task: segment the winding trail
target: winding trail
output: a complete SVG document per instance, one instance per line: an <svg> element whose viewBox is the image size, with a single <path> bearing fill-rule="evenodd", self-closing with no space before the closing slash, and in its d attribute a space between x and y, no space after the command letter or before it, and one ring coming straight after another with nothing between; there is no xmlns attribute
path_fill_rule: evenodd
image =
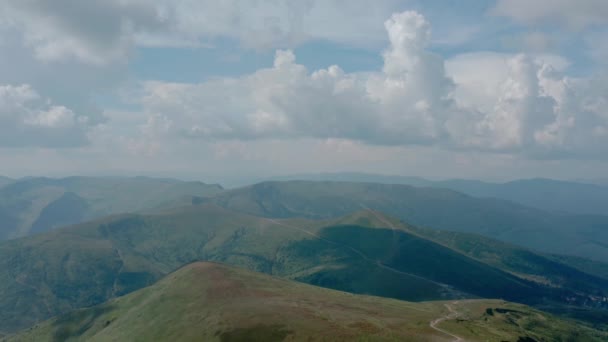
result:
<svg viewBox="0 0 608 342"><path fill-rule="evenodd" d="M445 321L455 319L461 314L453 308L450 304L444 304L447 309L450 312L446 315L431 321L429 324L429 327L439 332L449 336L453 338L452 342L463 342L465 341L462 337L458 336L436 326ZM456 304L456 302L452 302L452 304Z"/></svg>

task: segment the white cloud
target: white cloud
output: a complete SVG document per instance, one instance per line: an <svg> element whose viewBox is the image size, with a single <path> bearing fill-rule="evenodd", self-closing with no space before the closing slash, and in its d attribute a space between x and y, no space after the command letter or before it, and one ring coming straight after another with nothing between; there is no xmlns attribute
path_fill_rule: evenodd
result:
<svg viewBox="0 0 608 342"><path fill-rule="evenodd" d="M581 0L577 1L567 0L537 0L533 1L525 0L499 0L495 6L490 12L495 15L507 16L526 24L557 23L564 24L573 29L580 30L592 25L600 25L608 23L608 2L604 0Z"/></svg>
<svg viewBox="0 0 608 342"><path fill-rule="evenodd" d="M59 0L50 2L43 0L6 0L3 5L3 15L0 15L0 21L6 26L12 27L20 32L26 45L32 48L37 58L46 61L54 61L70 59L96 65L101 65L126 59L135 42L135 35L140 32L152 32L166 29L170 23L151 2L140 0L103 0L87 1Z"/></svg>
<svg viewBox="0 0 608 342"><path fill-rule="evenodd" d="M239 78L221 78L198 84L145 82L142 104L151 119L142 127L148 140L178 137L183 139L230 140L316 138L353 140L379 145L437 145L452 149L465 149L517 153L546 158L567 154L573 156L602 155L602 146L608 141L605 133L608 122L598 104L606 100L606 95L587 91L590 80L573 80L561 75L570 63L562 57L553 55L511 55L490 53L459 56L448 61L446 73L442 57L426 50L430 40L430 24L417 12L396 13L384 23L391 44L384 52L384 65L382 71L366 73L346 73L338 66L312 71L296 63L294 53L288 50L276 52L274 66Z"/></svg>
<svg viewBox="0 0 608 342"><path fill-rule="evenodd" d="M309 40L323 40L360 45L375 45L384 40L381 22L400 1L394 0L382 0L371 6L364 0L349 1L348 6L341 0L330 0L326 1L310 0L295 1L289 0L228 1L205 0L95 0L87 1L61 0L54 1L40 0L5 0L0 18L0 35L14 33L10 28L19 32L25 44L31 48L38 59L45 61L74 60L94 65L105 65L119 61L126 61L135 46L150 47L188 48L213 46L213 39L223 38L237 40L245 47L259 49L283 47L292 47Z"/></svg>
<svg viewBox="0 0 608 342"><path fill-rule="evenodd" d="M83 116L79 116L69 109L63 106L53 105L50 101L43 98L29 85L0 85L0 146L7 147L39 146L46 147L65 147L78 146L87 143L86 133L89 127L88 119Z"/></svg>
<svg viewBox="0 0 608 342"><path fill-rule="evenodd" d="M560 69L552 66L551 61L564 69L569 64L558 56L543 55L535 57L527 55L483 54L470 54L457 57L447 62L449 72L455 79L457 86L455 93L455 100L470 113L478 112L477 118L470 117L462 122L470 122L461 133L454 136L462 136L461 142L469 140L465 145L482 147L491 150L517 151L533 156L545 158L555 158L564 156L585 158L593 157L606 158L604 145L608 142L602 133L608 124L608 120L598 103L606 103L608 96L600 91L595 83L601 83L601 76L596 79L574 79L564 76Z"/></svg>

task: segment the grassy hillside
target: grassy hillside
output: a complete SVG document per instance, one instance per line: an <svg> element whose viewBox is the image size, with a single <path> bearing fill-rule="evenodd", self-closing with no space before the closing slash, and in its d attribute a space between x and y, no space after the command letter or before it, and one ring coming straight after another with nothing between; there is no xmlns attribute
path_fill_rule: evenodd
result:
<svg viewBox="0 0 608 342"><path fill-rule="evenodd" d="M294 181L290 182L267 182L222 193L213 198L214 202L227 208L260 216L281 218L296 217L322 218L337 217L367 207L392 215L415 225L445 230L479 234L545 252L579 256L608 262L608 216L566 215L551 213L500 200L475 198L446 189L422 188L400 185L332 182L316 182Z"/></svg>
<svg viewBox="0 0 608 342"><path fill-rule="evenodd" d="M28 178L19 180L0 188L0 239L14 238L49 230L59 227L113 214L133 212L156 208L176 202L185 197L189 200L193 196L205 197L216 194L222 191L221 187L197 182L183 182L174 180L143 178L103 178L71 177L62 179L36 178Z"/></svg>
<svg viewBox="0 0 608 342"><path fill-rule="evenodd" d="M217 261L330 288L362 294L369 294L413 301L478 297L500 298L538 305L548 303L568 304L571 297L583 303L592 293L565 286L556 288L487 264L417 235L412 228L374 212L361 211L343 218L323 221L300 219L273 220L232 212L210 204L172 210L155 215L121 215L25 238L0 243L0 331L14 331L55 315L77 308L95 305L151 284L161 277L190 262L202 260ZM589 276L587 287L595 292L604 282ZM563 272L563 277L570 277L571 273Z"/></svg>
<svg viewBox="0 0 608 342"><path fill-rule="evenodd" d="M553 317L524 306L498 301L479 300L454 302L412 303L375 297L361 296L316 287L214 263L193 263L169 275L154 285L96 307L76 311L40 324L5 341L270 341L282 341L286 339L294 341L324 340L331 341L446 341L456 338L464 338L469 341L521 341L525 338L550 341L571 340L599 341L608 338L606 334Z"/></svg>

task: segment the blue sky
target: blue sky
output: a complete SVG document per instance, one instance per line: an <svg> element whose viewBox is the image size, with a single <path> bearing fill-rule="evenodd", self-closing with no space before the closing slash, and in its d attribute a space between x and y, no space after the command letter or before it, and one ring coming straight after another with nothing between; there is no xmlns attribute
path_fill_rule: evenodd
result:
<svg viewBox="0 0 608 342"><path fill-rule="evenodd" d="M140 174L216 180L307 172L356 171L449 178L507 179L524 177L599 178L608 171L607 61L608 51L608 2L601 0L489 0L449 1L395 0L369 1L357 0L255 1L128 0L88 1L8 0L0 19L0 166L0 172L11 176L87 174Z"/></svg>

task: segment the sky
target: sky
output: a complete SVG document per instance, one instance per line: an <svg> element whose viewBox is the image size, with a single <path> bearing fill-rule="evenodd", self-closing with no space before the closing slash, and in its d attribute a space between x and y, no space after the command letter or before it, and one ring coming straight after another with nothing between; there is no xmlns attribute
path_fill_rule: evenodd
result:
<svg viewBox="0 0 608 342"><path fill-rule="evenodd" d="M218 181L307 173L350 171L427 177L496 180L537 177L568 179L604 179L608 173L608 0L374 0L84 0L2 0L0 15L0 174L9 176L142 175Z"/></svg>

